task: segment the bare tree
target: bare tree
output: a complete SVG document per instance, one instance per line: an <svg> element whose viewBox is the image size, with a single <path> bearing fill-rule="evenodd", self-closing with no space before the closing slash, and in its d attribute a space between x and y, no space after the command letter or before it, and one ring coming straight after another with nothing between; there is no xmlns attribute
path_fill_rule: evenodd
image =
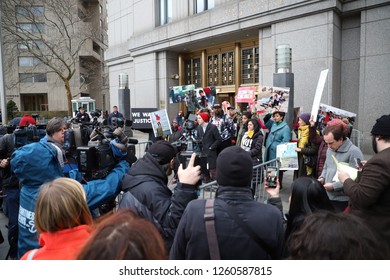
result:
<svg viewBox="0 0 390 280"><path fill-rule="evenodd" d="M54 72L64 84L67 100L68 115L72 114L71 99L80 93L78 92L72 94L70 81L74 76L78 69L80 56L87 43L91 43L91 39L99 33L91 27L94 25L87 22L91 15L89 9L83 9L83 5L78 2L84 2L84 5L88 5L88 1L70 0L1 0L2 4L2 22L4 45L13 46L13 50L17 53L22 49L46 66L47 73Z"/></svg>

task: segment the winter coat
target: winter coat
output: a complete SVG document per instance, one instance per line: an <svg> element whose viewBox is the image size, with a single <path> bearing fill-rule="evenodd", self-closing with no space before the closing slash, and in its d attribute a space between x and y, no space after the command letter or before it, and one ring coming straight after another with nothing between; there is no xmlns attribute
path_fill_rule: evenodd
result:
<svg viewBox="0 0 390 280"><path fill-rule="evenodd" d="M269 130L269 133L266 140L266 143L264 155L264 162L272 160L276 158L277 146L284 143L289 142L291 139L291 131L289 127L286 122L283 121L279 123L274 122L271 117L265 124Z"/></svg>
<svg viewBox="0 0 390 280"><path fill-rule="evenodd" d="M283 247L284 230L281 212L274 206L261 203L254 201L250 187L242 187L220 186L217 190L214 208L215 222L215 226L221 259L228 260L226 259L234 260L241 259L245 260L254 259L271 259L271 254L280 259ZM172 248L170 252L170 259L196 259L205 260L210 259L210 255L205 226L204 216L205 210L205 200L196 200L189 203L179 224ZM221 200L225 201L244 223L250 227L263 241L267 243L272 252L268 252L249 236L228 214L221 206Z"/></svg>
<svg viewBox="0 0 390 280"><path fill-rule="evenodd" d="M301 150L298 154L298 176L296 177L307 176L315 176L315 165L314 168L310 167L304 164L304 156L313 157L317 160L318 146L314 144L310 141L309 134L309 125L304 125L306 126L300 126L298 129L298 140L297 147L301 148Z"/></svg>
<svg viewBox="0 0 390 280"><path fill-rule="evenodd" d="M156 159L147 152L145 156L137 161L123 179L122 184L123 195L118 208L134 208L136 212L150 221L158 228L163 237L168 251L172 243L178 225L185 208L190 201L197 198L196 190L195 186L178 183L173 193L167 186L168 179L163 169Z"/></svg>
<svg viewBox="0 0 390 280"><path fill-rule="evenodd" d="M34 260L75 260L82 247L83 247L90 235L93 230L91 226L85 225L81 225L75 227L58 231L53 233L45 232L41 233L39 239L39 245L43 247L39 249L34 253L32 251L28 251L20 260L25 260L29 258L30 253L33 254L32 258Z"/></svg>
<svg viewBox="0 0 390 280"><path fill-rule="evenodd" d="M390 147L376 154L364 165L356 180L348 179L344 181L344 191L350 198L348 209L348 213L361 217L363 219L381 234L390 247L390 163Z"/></svg>
<svg viewBox="0 0 390 280"><path fill-rule="evenodd" d="M57 158L57 149L53 147L50 143L38 142L23 146L13 153L11 159L11 168L22 186L20 194L19 223L19 230L18 253L19 257L23 256L29 249L39 248L36 230L34 222L34 210L40 187L44 183L64 176L62 168ZM120 183L123 176L129 167L127 161L122 161L103 179L95 180L82 184L86 195L88 205L90 209L94 209L103 204L113 199L120 191Z"/></svg>
<svg viewBox="0 0 390 280"><path fill-rule="evenodd" d="M324 140L323 141L323 136L318 134L316 128L314 127L310 127L309 130L309 139L312 144L317 146L318 147L317 160L316 166L315 175L316 178L320 177L326 159L326 155L328 147Z"/></svg>
<svg viewBox="0 0 390 280"><path fill-rule="evenodd" d="M253 164L258 164L262 163L263 158L262 153L263 139L264 137L262 132L260 131L259 131L251 137L248 136L248 132L245 133L242 139L241 143L241 147L245 150L249 152L251 156Z"/></svg>
<svg viewBox="0 0 390 280"><path fill-rule="evenodd" d="M208 123L205 131L203 131L202 125L198 125L196 129L197 129L197 134L199 138L202 142L202 153L207 156L207 160L209 165L209 169L216 169L217 150L220 145L221 145L222 141L222 139L216 126L210 123Z"/></svg>
<svg viewBox="0 0 390 280"><path fill-rule="evenodd" d="M344 192L343 185L340 181L334 182L333 179L337 171L337 167L332 156L336 158L338 162L348 163L350 167L355 167L355 158L363 159L363 155L359 148L352 144L352 143L347 137L343 144L338 148L337 153L328 147L325 164L320 177L322 177L325 179L325 183L332 183L334 189L327 192L329 199L333 201L347 201L349 200L348 196Z"/></svg>

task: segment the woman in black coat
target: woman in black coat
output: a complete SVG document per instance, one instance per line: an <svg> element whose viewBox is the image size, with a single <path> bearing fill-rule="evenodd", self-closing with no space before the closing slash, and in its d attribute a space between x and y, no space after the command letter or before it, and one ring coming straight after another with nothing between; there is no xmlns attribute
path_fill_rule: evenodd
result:
<svg viewBox="0 0 390 280"><path fill-rule="evenodd" d="M262 151L263 141L264 137L259 125L258 121L255 119L250 119L247 124L247 130L242 138L241 143L241 148L250 153L252 160L254 166L259 164L263 162L263 158ZM252 185L252 190L255 194L256 190L256 187L259 182L260 178L259 169L256 169L253 174Z"/></svg>

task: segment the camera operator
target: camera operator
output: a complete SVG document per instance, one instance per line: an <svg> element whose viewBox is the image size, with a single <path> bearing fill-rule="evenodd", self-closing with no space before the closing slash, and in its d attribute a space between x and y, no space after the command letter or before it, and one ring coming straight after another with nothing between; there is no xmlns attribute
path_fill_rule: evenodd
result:
<svg viewBox="0 0 390 280"><path fill-rule="evenodd" d="M199 125L197 127L197 134L202 143L202 153L207 156L207 160L210 175L206 174L206 181L211 180L211 181L216 179L216 169L217 151L221 144L222 140L217 127L209 122L210 116L206 112L202 112L198 114L197 121Z"/></svg>
<svg viewBox="0 0 390 280"><path fill-rule="evenodd" d="M12 174L10 164L10 158L15 149L15 145L14 132L3 136L0 141L0 159L1 181L3 190L5 197L5 213L8 218L8 241L10 248L7 256L11 259L17 259L18 234L18 224L19 202L20 191L19 186L19 182L15 175ZM21 126L35 125L35 119L29 115L25 115L20 122Z"/></svg>
<svg viewBox="0 0 390 280"><path fill-rule="evenodd" d="M141 216L146 218L154 224L159 230L165 242L168 252L170 248L174 238L177 226L184 211L187 204L192 200L197 199L196 185L200 178L200 166L194 166L195 154L193 154L186 169L179 167L178 176L179 181L173 192L167 187L168 177L172 172L175 156L177 152L174 146L167 142L162 140L154 143L145 155L135 163L125 176L122 182L123 197L118 208L132 208Z"/></svg>
<svg viewBox="0 0 390 280"><path fill-rule="evenodd" d="M48 123L46 129L47 135L43 138L41 142L25 145L14 152L11 157L11 169L15 174L21 184L19 216L19 228L18 257L24 255L27 251L35 248L39 248L37 233L34 223L34 210L37 196L41 185L45 182L60 177L64 176L63 170L66 160L63 155L64 134L67 127L64 119L60 118L53 118ZM128 163L122 159L110 172L104 179L95 180L87 182L83 186L86 193L86 197L89 208L92 210L113 199L120 191L120 183L124 174L128 168ZM81 180L81 174L76 172L71 172L73 179Z"/></svg>
<svg viewBox="0 0 390 280"><path fill-rule="evenodd" d="M86 112L85 111L83 107L80 107L78 108L79 110L75 117L75 120L80 123L89 123L91 121L90 118L89 114Z"/></svg>

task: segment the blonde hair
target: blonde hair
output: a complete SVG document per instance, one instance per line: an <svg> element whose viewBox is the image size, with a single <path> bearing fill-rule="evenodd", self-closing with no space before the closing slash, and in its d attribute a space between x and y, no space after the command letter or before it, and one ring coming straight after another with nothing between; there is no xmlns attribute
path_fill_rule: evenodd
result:
<svg viewBox="0 0 390 280"><path fill-rule="evenodd" d="M91 225L93 221L86 200L86 194L81 184L75 180L68 178L58 178L41 186L35 209L35 215L34 219L36 228L40 232L48 232L52 233L61 230L75 227L84 224Z"/></svg>

